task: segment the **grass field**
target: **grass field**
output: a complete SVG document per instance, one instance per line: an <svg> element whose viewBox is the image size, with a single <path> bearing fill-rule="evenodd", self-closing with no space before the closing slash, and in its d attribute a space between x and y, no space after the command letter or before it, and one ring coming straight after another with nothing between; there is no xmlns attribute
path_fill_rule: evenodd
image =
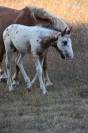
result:
<svg viewBox="0 0 88 133"><path fill-rule="evenodd" d="M0 5L2 5L16 8L18 9L24 7L28 3L31 5L35 5L39 7L43 7L48 9L48 10L61 17L71 25L73 25L72 36L73 48L75 56L73 62L62 60L59 55L54 49L50 49L48 54L49 68L49 74L51 79L54 84L54 87L48 87L48 94L44 96L39 89L39 85L34 85L31 92L29 93L26 91L24 82L21 77L20 85L14 93L9 93L6 84L0 83L0 133L88 133L88 7L88 0L62 0L62 3L57 0L51 1L53 0L35 0L25 1L21 2L21 0L7 0L4 3L3 0L0 0ZM34 68L32 65L32 61L29 66L29 62L28 57L26 62L25 62L27 70L32 78Z"/></svg>

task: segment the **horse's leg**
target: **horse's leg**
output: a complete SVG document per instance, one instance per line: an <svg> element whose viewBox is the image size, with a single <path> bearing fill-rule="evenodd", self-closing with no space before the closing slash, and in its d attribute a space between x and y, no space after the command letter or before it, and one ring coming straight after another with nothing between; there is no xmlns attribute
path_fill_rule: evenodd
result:
<svg viewBox="0 0 88 133"><path fill-rule="evenodd" d="M17 64L16 65L15 69L16 67L15 72L12 78L13 80L13 84L15 85L19 85L19 74L20 70ZM19 57L18 52L17 53L17 57L15 61L16 62Z"/></svg>
<svg viewBox="0 0 88 133"><path fill-rule="evenodd" d="M53 84L50 80L48 74L48 69L47 56L47 51L44 56L43 69L43 79L45 83L46 86L52 86Z"/></svg>
<svg viewBox="0 0 88 133"><path fill-rule="evenodd" d="M3 59L5 52L5 51L4 47L0 47L0 81L2 82L3 80L3 82L7 80L7 77L6 72L3 71L2 64Z"/></svg>
<svg viewBox="0 0 88 133"><path fill-rule="evenodd" d="M40 89L42 89L44 95L45 93L46 95L47 91L45 87L45 83L44 85L42 74L43 74L43 67L42 66L43 58L40 59L40 58L36 56L37 57L34 57L35 60L36 72L38 75L39 80L40 84Z"/></svg>
<svg viewBox="0 0 88 133"><path fill-rule="evenodd" d="M16 64L17 64L22 74L24 79L27 86L27 89L30 89L31 85L30 79L27 74L23 66L23 59L24 55L23 54L19 54L19 56L17 60L16 59Z"/></svg>

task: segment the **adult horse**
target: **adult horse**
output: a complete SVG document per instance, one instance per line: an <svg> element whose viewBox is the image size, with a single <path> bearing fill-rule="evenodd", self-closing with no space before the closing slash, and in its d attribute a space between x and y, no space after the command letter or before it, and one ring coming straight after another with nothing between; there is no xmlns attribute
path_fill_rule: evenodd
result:
<svg viewBox="0 0 88 133"><path fill-rule="evenodd" d="M13 9L4 7L0 7L0 69L1 79L3 79L4 74L2 68L2 64L3 58L5 51L3 40L2 34L5 28L11 24L15 23L19 24L28 25L26 26L35 25L40 25L54 29L59 31L64 31L63 33L64 34L69 34L70 32L70 30L68 26L64 21L59 18L56 17L45 10L41 8L30 7L26 7L20 10ZM43 68L45 80L47 85L51 84L50 80L49 79L47 71L47 54L46 52L44 59ZM16 71L14 75L14 79L16 82L19 78L18 77L19 69L17 65L16 67ZM67 26L67 30L63 30L66 29Z"/></svg>

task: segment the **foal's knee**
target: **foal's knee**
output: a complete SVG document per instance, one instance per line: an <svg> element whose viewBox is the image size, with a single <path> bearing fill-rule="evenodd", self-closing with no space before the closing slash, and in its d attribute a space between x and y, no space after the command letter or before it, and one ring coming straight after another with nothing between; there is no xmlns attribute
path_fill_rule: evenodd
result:
<svg viewBox="0 0 88 133"><path fill-rule="evenodd" d="M10 65L11 64L7 63L6 64L7 69L10 69Z"/></svg>
<svg viewBox="0 0 88 133"><path fill-rule="evenodd" d="M37 70L38 75L42 75L42 67L41 66L37 66L36 70Z"/></svg>

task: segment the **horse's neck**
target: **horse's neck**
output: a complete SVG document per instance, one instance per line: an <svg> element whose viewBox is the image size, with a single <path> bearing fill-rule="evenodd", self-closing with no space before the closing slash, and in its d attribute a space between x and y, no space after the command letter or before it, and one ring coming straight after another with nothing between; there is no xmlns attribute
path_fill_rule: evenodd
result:
<svg viewBox="0 0 88 133"><path fill-rule="evenodd" d="M67 26L67 29L69 29L68 25L60 18L55 16L47 11L47 10L42 9L44 8L34 8L36 7L32 8L29 7L29 8L34 14L37 20L39 18L40 23L44 24L48 27L50 27L54 29L64 31L64 30Z"/></svg>

